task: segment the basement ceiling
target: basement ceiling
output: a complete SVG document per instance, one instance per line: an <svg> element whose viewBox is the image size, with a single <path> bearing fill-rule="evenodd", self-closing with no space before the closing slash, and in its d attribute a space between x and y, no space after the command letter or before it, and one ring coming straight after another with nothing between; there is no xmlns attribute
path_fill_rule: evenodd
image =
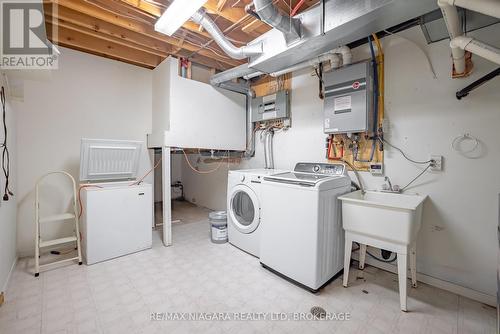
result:
<svg viewBox="0 0 500 334"><path fill-rule="evenodd" d="M45 20L48 38L54 44L152 69L162 62L167 56L185 57L196 63L220 70L231 68L245 62L232 59L223 52L206 32L190 20L171 37L154 31L154 24L173 0L44 0ZM204 6L206 11L231 41L237 46L243 45L268 31L270 27L245 12L245 6L252 0L208 0ZM284 12L289 14L300 0L279 0L274 3ZM320 0L306 0L300 8L299 12L316 4Z"/></svg>

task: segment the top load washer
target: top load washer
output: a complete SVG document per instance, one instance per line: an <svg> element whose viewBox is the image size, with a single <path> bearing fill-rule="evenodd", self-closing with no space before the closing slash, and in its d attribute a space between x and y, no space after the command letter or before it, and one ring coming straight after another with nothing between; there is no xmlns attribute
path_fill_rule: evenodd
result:
<svg viewBox="0 0 500 334"><path fill-rule="evenodd" d="M261 231L261 208L262 202L260 198L261 183L264 176L284 172L279 170L271 169L251 169L247 170L234 170L228 172L227 208L228 214L228 239L231 244L254 256L259 257Z"/></svg>
<svg viewBox="0 0 500 334"><path fill-rule="evenodd" d="M343 164L298 163L293 172L280 173L264 177L261 190L262 208L262 234L260 256L260 261L263 266L293 281L308 290L316 292L343 269L344 243L344 235L341 222L341 206L337 197L350 191L351 181Z"/></svg>

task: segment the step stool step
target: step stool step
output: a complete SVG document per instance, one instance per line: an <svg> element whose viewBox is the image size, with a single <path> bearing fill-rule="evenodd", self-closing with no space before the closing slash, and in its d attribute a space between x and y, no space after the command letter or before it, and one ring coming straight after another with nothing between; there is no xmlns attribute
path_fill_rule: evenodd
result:
<svg viewBox="0 0 500 334"><path fill-rule="evenodd" d="M44 241L40 240L39 246L42 247L54 246L55 245L63 244L76 241L77 240L76 236L70 236L72 237L67 237L56 239Z"/></svg>
<svg viewBox="0 0 500 334"><path fill-rule="evenodd" d="M71 213L65 213L61 214L57 214L48 216L47 217L39 218L39 222L42 223L50 222L61 221L72 219L76 218L75 217L75 215Z"/></svg>

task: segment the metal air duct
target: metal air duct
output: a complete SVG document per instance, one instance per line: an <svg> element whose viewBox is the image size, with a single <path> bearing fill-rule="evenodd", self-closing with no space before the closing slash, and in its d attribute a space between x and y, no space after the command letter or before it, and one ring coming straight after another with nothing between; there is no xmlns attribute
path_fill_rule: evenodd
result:
<svg viewBox="0 0 500 334"><path fill-rule="evenodd" d="M239 48L235 46L225 37L223 33L213 21L206 14L203 10L198 10L191 18L191 20L200 25L211 35L216 43L231 57L235 59L244 59L248 57L258 55L263 52L262 47L262 43L255 43L251 45L246 45Z"/></svg>
<svg viewBox="0 0 500 334"><path fill-rule="evenodd" d="M289 43L300 38L300 20L281 14L277 8L273 5L273 0L253 0L255 11L262 21L283 33L287 43Z"/></svg>

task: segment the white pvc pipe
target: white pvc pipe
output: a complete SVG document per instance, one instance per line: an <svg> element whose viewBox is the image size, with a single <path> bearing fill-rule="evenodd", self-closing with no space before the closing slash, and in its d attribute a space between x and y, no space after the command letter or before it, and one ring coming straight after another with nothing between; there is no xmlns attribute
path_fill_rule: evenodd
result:
<svg viewBox="0 0 500 334"><path fill-rule="evenodd" d="M449 43L452 48L459 48L465 50L482 57L493 62L500 65L500 49L469 37L464 36L460 36L455 38Z"/></svg>
<svg viewBox="0 0 500 334"><path fill-rule="evenodd" d="M341 46L331 52L336 53L337 53L341 54L342 58L342 65L347 65L352 63L352 53L350 48L346 46Z"/></svg>
<svg viewBox="0 0 500 334"><path fill-rule="evenodd" d="M465 52L462 48L452 47L451 50L454 67L457 74L462 74L464 73L466 69L465 58Z"/></svg>
<svg viewBox="0 0 500 334"><path fill-rule="evenodd" d="M332 68L336 68L340 66L340 60L338 55L340 54L342 59L342 65L347 65L352 63L352 54L350 48L346 46L342 46L329 52L312 59L299 63L291 67L278 71L270 73L271 76L275 77L309 67L318 65L318 64L326 61L330 61Z"/></svg>
<svg viewBox="0 0 500 334"><path fill-rule="evenodd" d="M450 5L448 0L438 0L438 5L442 12L445 23L451 39L463 35L463 32L461 28L457 8L451 4Z"/></svg>
<svg viewBox="0 0 500 334"><path fill-rule="evenodd" d="M495 18L500 18L500 1L496 0L440 0L437 2L444 2L452 6L456 6L468 9L477 12L490 16L497 17Z"/></svg>
<svg viewBox="0 0 500 334"><path fill-rule="evenodd" d="M247 80L260 76L265 74L264 72L256 71L256 72L243 76L244 79Z"/></svg>
<svg viewBox="0 0 500 334"><path fill-rule="evenodd" d="M297 64L285 69L278 71L270 73L271 77L276 77L305 68L318 65L318 64L326 61L330 61L332 68L337 68L343 65L350 64L352 61L352 55L350 49L347 47L341 47L332 51L314 58ZM252 73L243 77L244 79L248 80L261 75L266 74L259 71L258 72Z"/></svg>
<svg viewBox="0 0 500 334"><path fill-rule="evenodd" d="M446 26L450 36L450 40L454 40L453 39L463 35L463 32L461 28L457 8L451 4L453 4L453 0L438 0L438 5L441 9ZM456 73L460 74L464 73L466 68L465 63L465 53L464 49L457 47L452 47L452 56L455 69ZM450 5L450 1L452 2Z"/></svg>

